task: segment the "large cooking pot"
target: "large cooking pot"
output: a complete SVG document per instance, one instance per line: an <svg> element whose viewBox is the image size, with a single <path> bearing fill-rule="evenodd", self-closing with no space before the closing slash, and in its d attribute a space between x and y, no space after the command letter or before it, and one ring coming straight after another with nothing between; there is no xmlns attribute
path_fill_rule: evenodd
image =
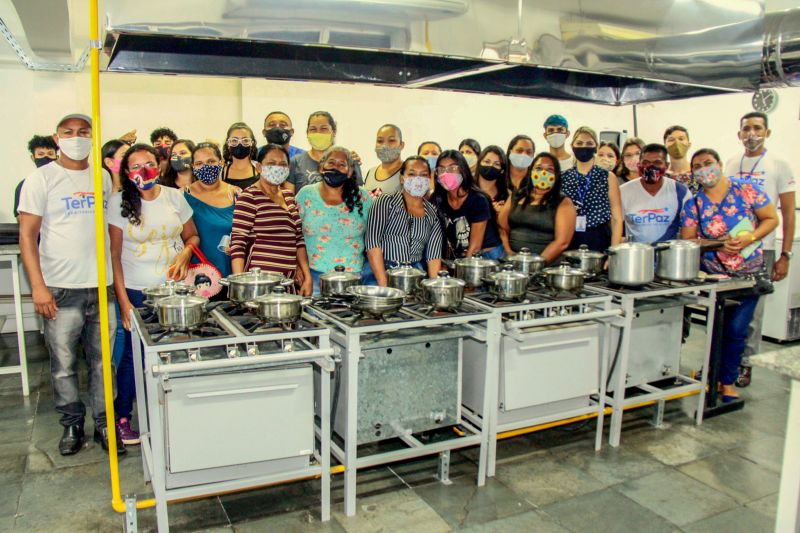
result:
<svg viewBox="0 0 800 533"><path fill-rule="evenodd" d="M507 262L512 265L514 270L530 275L534 274L540 271L546 264L545 258L538 254L531 252L529 248L522 247L517 254L512 255L507 258Z"/></svg>
<svg viewBox="0 0 800 533"><path fill-rule="evenodd" d="M220 284L228 287L228 298L233 301L242 304L255 299L262 295L269 294L273 288L279 285L286 287L292 286L293 281L278 273L266 271L266 272L257 267L253 267L247 272L233 274L220 280Z"/></svg>
<svg viewBox="0 0 800 533"><path fill-rule="evenodd" d="M465 281L468 287L479 287L483 284L483 280L491 273L497 270L498 262L492 259L484 258L477 256L473 256L468 258L462 258L454 260L456 277Z"/></svg>
<svg viewBox="0 0 800 533"><path fill-rule="evenodd" d="M584 287L584 280L586 273L579 269L571 267L567 262L560 265L543 269L542 274L544 276L546 285L552 289L557 291L570 292L578 292Z"/></svg>
<svg viewBox="0 0 800 533"><path fill-rule="evenodd" d="M396 288L375 286L357 285L347 289L347 293L353 297L352 301L350 305L354 309L371 315L378 316L395 312L401 308L405 300L406 293L401 290Z"/></svg>
<svg viewBox="0 0 800 533"><path fill-rule="evenodd" d="M143 303L148 307L154 307L155 303L164 298L177 294L190 294L195 291L195 287L188 284L168 279L165 283L158 285L148 287L142 290L145 299Z"/></svg>
<svg viewBox="0 0 800 533"><path fill-rule="evenodd" d="M624 286L641 286L652 282L654 278L654 247L646 243L627 242L616 245L609 248L607 252L609 256L608 278L611 283Z"/></svg>
<svg viewBox="0 0 800 533"><path fill-rule="evenodd" d="M348 287L355 286L360 283L360 274L353 272L346 272L344 266L338 265L333 270L320 276L320 291L323 296L330 297L334 297L346 295Z"/></svg>
<svg viewBox="0 0 800 533"><path fill-rule="evenodd" d="M442 270L438 274L437 278L422 280L421 285L422 297L425 302L432 305L437 309L454 309L459 307L463 301L464 291L466 284L464 280L450 277L446 270Z"/></svg>
<svg viewBox="0 0 800 533"><path fill-rule="evenodd" d="M155 302L154 307L160 325L170 329L183 330L187 330L195 328L206 321L208 309L207 310L208 299L191 294L181 294L162 298Z"/></svg>
<svg viewBox="0 0 800 533"><path fill-rule="evenodd" d="M301 316L304 304L309 301L301 296L292 294L287 294L284 287L278 286L273 288L271 293L259 297L244 304L249 308L254 309L259 316L264 322L271 323L293 323Z"/></svg>
<svg viewBox="0 0 800 533"><path fill-rule="evenodd" d="M576 250L567 251L562 254L565 259L573 266L581 270L590 276L597 275L603 271L605 259L605 254L590 250L587 245L583 244Z"/></svg>
<svg viewBox="0 0 800 533"><path fill-rule="evenodd" d="M407 294L413 294L418 292L421 282L427 277L425 272L413 266L408 262L401 262L399 266L391 269L387 271L388 286L402 290Z"/></svg>
<svg viewBox="0 0 800 533"><path fill-rule="evenodd" d="M529 281L529 275L525 273L513 270L512 264L506 264L503 270L489 274L484 281L489 286L490 292L502 299L507 300L513 300L523 297L526 293Z"/></svg>
<svg viewBox="0 0 800 533"><path fill-rule="evenodd" d="M696 279L699 275L702 247L699 242L688 240L671 240L655 245L657 261L656 274L659 278L671 281L690 281Z"/></svg>

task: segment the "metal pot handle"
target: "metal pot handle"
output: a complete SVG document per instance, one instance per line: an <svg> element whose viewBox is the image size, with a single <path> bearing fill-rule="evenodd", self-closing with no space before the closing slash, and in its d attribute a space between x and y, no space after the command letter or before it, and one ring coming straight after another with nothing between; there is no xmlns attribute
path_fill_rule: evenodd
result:
<svg viewBox="0 0 800 533"><path fill-rule="evenodd" d="M605 252L608 256L616 255L617 252L608 248L610 249L606 249Z"/></svg>
<svg viewBox="0 0 800 533"><path fill-rule="evenodd" d="M252 301L245 301L243 305L248 308L251 309L258 309L259 305L256 302Z"/></svg>
<svg viewBox="0 0 800 533"><path fill-rule="evenodd" d="M290 279L287 278L279 282L279 285L283 287L290 287L294 284L294 280Z"/></svg>
<svg viewBox="0 0 800 533"><path fill-rule="evenodd" d="M720 248L724 246L724 241L717 241L719 242L714 242L703 245L701 245L701 250L711 250Z"/></svg>
<svg viewBox="0 0 800 533"><path fill-rule="evenodd" d="M222 278L217 282L222 286L229 287L230 283L228 279L226 278Z"/></svg>
<svg viewBox="0 0 800 533"><path fill-rule="evenodd" d="M671 248L671 245L665 242L661 242L654 245L655 252L656 251L662 251Z"/></svg>

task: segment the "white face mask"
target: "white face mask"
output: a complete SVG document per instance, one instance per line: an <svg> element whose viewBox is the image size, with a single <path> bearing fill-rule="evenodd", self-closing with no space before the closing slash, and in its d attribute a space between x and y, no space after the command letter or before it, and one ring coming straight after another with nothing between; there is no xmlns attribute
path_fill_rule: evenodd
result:
<svg viewBox="0 0 800 533"><path fill-rule="evenodd" d="M512 166L518 169L526 169L530 166L533 161L534 157L530 155L522 153L513 153L509 155L509 160Z"/></svg>
<svg viewBox="0 0 800 533"><path fill-rule="evenodd" d="M276 185L280 185L285 182L288 177L290 172L288 167L273 165L268 166L263 166L261 172L261 177L270 184Z"/></svg>
<svg viewBox="0 0 800 533"><path fill-rule="evenodd" d="M546 136L547 141L550 146L557 149L562 147L565 143L567 136L565 133L552 133Z"/></svg>
<svg viewBox="0 0 800 533"><path fill-rule="evenodd" d="M605 170L609 171L613 171L616 165L616 159L607 157L598 156L595 161L596 165Z"/></svg>
<svg viewBox="0 0 800 533"><path fill-rule="evenodd" d="M58 144L60 152L66 155L70 159L76 161L81 161L89 157L92 146L92 138L74 136L76 137L64 138L59 138Z"/></svg>

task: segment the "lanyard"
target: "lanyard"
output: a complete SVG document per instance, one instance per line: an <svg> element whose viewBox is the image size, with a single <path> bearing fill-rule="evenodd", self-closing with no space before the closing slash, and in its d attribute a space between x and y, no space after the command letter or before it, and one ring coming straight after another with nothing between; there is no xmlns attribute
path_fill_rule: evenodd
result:
<svg viewBox="0 0 800 533"><path fill-rule="evenodd" d="M767 148L764 151L752 167L748 175L748 179L752 181L752 176L755 171L767 152ZM740 179L743 179L743 161L745 157L744 154L740 161L740 168L739 175Z"/></svg>
<svg viewBox="0 0 800 533"><path fill-rule="evenodd" d="M585 214L584 207L584 200L587 193L590 187L591 183L591 175L594 167L587 173L583 187L579 186L576 192L577 196L579 197L577 201L580 207L581 212ZM581 176L580 172L575 168L576 173Z"/></svg>

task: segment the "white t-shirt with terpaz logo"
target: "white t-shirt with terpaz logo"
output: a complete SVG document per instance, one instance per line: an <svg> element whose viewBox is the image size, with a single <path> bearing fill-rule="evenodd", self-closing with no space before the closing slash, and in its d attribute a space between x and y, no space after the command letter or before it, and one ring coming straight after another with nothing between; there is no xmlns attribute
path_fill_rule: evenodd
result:
<svg viewBox="0 0 800 533"><path fill-rule="evenodd" d="M98 284L96 245L94 226L95 200L92 169L78 170L67 170L54 161L37 169L25 179L20 196L19 211L42 217L39 247L40 265L45 283L48 287L67 288L96 288ZM108 285L113 282L109 248L109 240L106 233L106 273ZM111 191L111 179L108 173L103 169L103 193L106 200Z"/></svg>
<svg viewBox="0 0 800 533"><path fill-rule="evenodd" d="M768 149L762 156L746 157L741 155L730 158L725 167L725 172L731 179L756 184L766 193L772 203L778 208L780 201L779 195L788 192L792 192L796 190L795 180L790 165L784 160L779 158ZM765 250L774 250L777 231L773 231L762 240Z"/></svg>
<svg viewBox="0 0 800 533"><path fill-rule="evenodd" d="M673 224L677 216L679 223L681 209L687 200L691 198L691 194L685 186L678 189L678 185L673 179L664 177L661 187L655 196L646 191L641 183L641 178L627 182L620 187L621 202L624 215L625 233L629 241L649 243L677 238L679 234L673 234L673 230L679 230L679 226Z"/></svg>
<svg viewBox="0 0 800 533"><path fill-rule="evenodd" d="M128 218L123 217L121 211L122 194L118 192L110 198L108 214L109 224L121 229L123 233L121 259L125 288L139 290L162 283L166 280L168 270L175 257L185 247L181 235L184 225L192 216L193 212L181 190L160 186L158 196L152 201L141 200L140 225L133 225Z"/></svg>

